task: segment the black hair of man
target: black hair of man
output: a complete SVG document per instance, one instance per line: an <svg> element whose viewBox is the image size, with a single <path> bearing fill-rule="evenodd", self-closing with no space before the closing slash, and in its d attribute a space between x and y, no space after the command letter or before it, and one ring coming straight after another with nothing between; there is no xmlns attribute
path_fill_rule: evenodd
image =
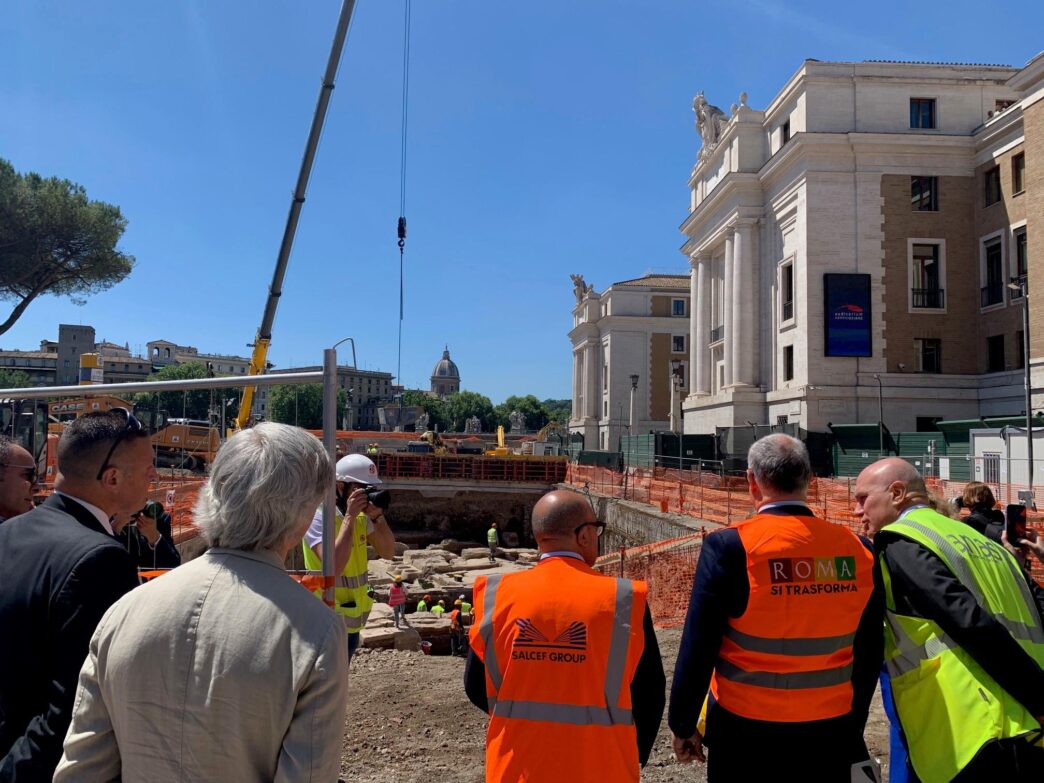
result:
<svg viewBox="0 0 1044 783"><path fill-rule="evenodd" d="M148 437L148 433L143 430L127 429L128 419L121 413L106 411L89 413L78 418L65 427L58 442L57 455L58 471L64 476L74 480L89 481L94 479L108 450L117 438L122 438L121 443L134 439Z"/></svg>

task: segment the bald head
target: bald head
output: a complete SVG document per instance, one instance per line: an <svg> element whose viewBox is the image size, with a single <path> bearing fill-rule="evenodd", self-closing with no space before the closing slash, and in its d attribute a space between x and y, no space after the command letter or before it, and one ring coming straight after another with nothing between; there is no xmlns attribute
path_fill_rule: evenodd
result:
<svg viewBox="0 0 1044 783"><path fill-rule="evenodd" d="M544 495L534 507L532 517L532 527L534 536L538 542L551 538L572 537L574 531L578 526L596 521L596 516L588 500L578 493L566 490L557 490Z"/></svg>
<svg viewBox="0 0 1044 783"><path fill-rule="evenodd" d="M876 461L861 472L856 482L854 493L855 506L854 513L863 523L868 534L874 535L882 528L892 523L907 509L914 506L928 503L928 494L923 478L911 464L896 456Z"/></svg>
<svg viewBox="0 0 1044 783"><path fill-rule="evenodd" d="M922 477L912 464L898 457L889 457L871 464L860 475L860 480L865 473L868 480L872 485L883 488L895 482L900 482L907 488L907 493L927 496L927 489Z"/></svg>

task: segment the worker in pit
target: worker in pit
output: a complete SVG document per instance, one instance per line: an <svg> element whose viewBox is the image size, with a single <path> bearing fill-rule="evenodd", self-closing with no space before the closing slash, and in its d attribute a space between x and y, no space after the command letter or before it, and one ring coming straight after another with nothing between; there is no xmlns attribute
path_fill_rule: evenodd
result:
<svg viewBox="0 0 1044 783"><path fill-rule="evenodd" d="M498 536L498 527L496 522L493 522L487 532L487 541L489 549L489 563L495 563L496 558L495 557L499 543Z"/></svg>
<svg viewBox="0 0 1044 783"><path fill-rule="evenodd" d="M437 616L444 614L446 610L445 600L441 599L431 608L431 613Z"/></svg>
<svg viewBox="0 0 1044 783"><path fill-rule="evenodd" d="M462 612L466 618L471 619L473 615L473 608L471 603L466 600L465 594L460 594L458 597L458 602L460 603Z"/></svg>
<svg viewBox="0 0 1044 783"><path fill-rule="evenodd" d="M335 470L337 513L334 552L336 580L334 610L342 616L347 632L349 661L359 645L360 635L373 604L373 595L368 583L367 544L373 546L379 558L392 559L395 554L395 540L382 507L372 502L370 493L382 483L372 460L361 454L350 454L337 461ZM321 507L314 516L303 542L304 561L307 569L321 572L323 552L323 511Z"/></svg>
<svg viewBox="0 0 1044 783"><path fill-rule="evenodd" d="M702 545L674 675L668 719L676 757L682 762L707 761L707 781L799 780L804 781L876 780L863 733L882 658L882 601L875 574L871 544L840 525L816 518L805 502L811 471L808 453L802 441L776 433L754 442L748 453L747 484L758 513L746 520L707 535ZM703 700L707 699L706 732L697 728Z"/></svg>
<svg viewBox="0 0 1044 783"><path fill-rule="evenodd" d="M464 627L464 617L462 609L462 599L456 599L453 610L449 613L450 625L450 629L451 655L458 656L466 656L466 635Z"/></svg>
<svg viewBox="0 0 1044 783"><path fill-rule="evenodd" d="M416 608L416 612L429 612L430 610L432 600L430 595L425 594L422 598L418 603Z"/></svg>

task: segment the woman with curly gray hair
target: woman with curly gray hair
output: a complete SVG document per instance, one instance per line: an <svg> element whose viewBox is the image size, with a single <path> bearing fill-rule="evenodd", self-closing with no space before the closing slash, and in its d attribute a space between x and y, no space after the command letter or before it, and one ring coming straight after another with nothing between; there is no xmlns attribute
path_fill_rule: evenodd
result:
<svg viewBox="0 0 1044 783"><path fill-rule="evenodd" d="M265 422L230 438L219 451L195 509L195 520L211 548L201 557L129 593L112 607L96 629L80 678L73 716L55 781L132 780L337 780L349 672L344 628L337 615L286 574L284 563L289 550L299 544L315 509L334 478L332 463L315 437L296 427Z"/></svg>

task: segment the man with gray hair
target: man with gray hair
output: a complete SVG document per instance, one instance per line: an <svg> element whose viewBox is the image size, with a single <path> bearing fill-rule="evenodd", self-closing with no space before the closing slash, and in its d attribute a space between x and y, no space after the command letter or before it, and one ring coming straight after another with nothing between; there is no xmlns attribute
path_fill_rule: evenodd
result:
<svg viewBox="0 0 1044 783"><path fill-rule="evenodd" d="M749 450L746 479L757 513L748 519L704 538L672 685L668 722L674 734L674 750L679 761L706 760L703 745L709 746L708 781L770 780L777 778L782 758L793 767L787 779L818 780L855 780L853 769L869 771L869 755L862 736L882 657L881 625L882 609L871 547L844 526L818 519L805 503L812 470L805 444L790 436L775 434L756 441ZM706 710L705 732L697 727L702 708Z"/></svg>
<svg viewBox="0 0 1044 783"><path fill-rule="evenodd" d="M159 781L198 780L334 781L338 778L348 671L345 631L337 616L285 573L286 554L300 542L315 509L333 480L333 465L317 439L303 430L283 424L263 423L234 435L219 451L195 509L195 519L210 547L206 554L137 589L116 603L100 622L81 672L72 722L54 781L143 780Z"/></svg>

